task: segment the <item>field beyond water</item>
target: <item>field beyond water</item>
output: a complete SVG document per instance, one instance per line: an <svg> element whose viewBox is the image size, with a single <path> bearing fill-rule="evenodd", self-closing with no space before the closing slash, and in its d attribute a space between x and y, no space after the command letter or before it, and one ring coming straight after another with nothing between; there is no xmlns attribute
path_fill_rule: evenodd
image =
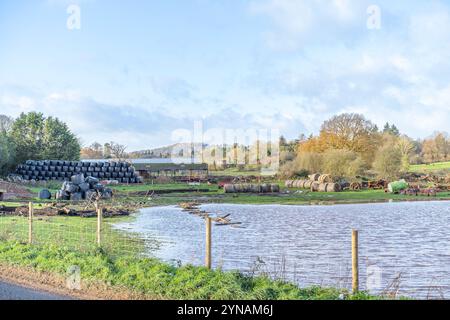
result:
<svg viewBox="0 0 450 320"><path fill-rule="evenodd" d="M448 170L450 173L450 161L448 162L442 162L429 164L413 165L410 167L410 171L418 173L432 173L432 172Z"/></svg>
<svg viewBox="0 0 450 320"><path fill-rule="evenodd" d="M278 194L226 194L216 185L203 184L195 185L189 185L185 183L151 184L125 185L111 186L115 193L115 199L111 204L125 203L132 204L139 203L141 207L168 205L174 205L184 202L196 201L204 203L223 203L246 204L271 204L290 205L311 204L315 205L320 204L335 204L364 203L394 201L417 201L440 200L450 200L450 191L439 192L435 197L431 197L424 195L415 196L387 193L383 190L369 190L334 192L329 193L321 192L311 192L310 190L291 188L290 189L284 188L283 183L279 182L282 192ZM32 199L12 202L0 202L0 205L11 206L18 206L29 200L44 204L52 201L41 201L37 197ZM29 188L31 192L37 196L42 187L33 186ZM53 194L58 190L56 186L51 186L50 190Z"/></svg>

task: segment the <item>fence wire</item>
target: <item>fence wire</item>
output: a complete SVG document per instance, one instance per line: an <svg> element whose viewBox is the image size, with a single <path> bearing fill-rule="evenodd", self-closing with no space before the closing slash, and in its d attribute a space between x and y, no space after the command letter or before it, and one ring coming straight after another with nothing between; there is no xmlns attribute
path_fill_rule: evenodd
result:
<svg viewBox="0 0 450 320"><path fill-rule="evenodd" d="M32 225L31 234L32 244L37 246L52 245L71 250L75 250L81 252L90 252L100 248L104 251L113 256L129 256L138 257L144 255L145 241L138 236L118 229L113 226L119 220L115 218L105 218L101 219L100 237L100 243L98 240L98 221L97 217L85 218L83 217L34 215L30 222L29 216L22 215L0 214L0 241L8 241L26 244L30 243L30 224Z"/></svg>

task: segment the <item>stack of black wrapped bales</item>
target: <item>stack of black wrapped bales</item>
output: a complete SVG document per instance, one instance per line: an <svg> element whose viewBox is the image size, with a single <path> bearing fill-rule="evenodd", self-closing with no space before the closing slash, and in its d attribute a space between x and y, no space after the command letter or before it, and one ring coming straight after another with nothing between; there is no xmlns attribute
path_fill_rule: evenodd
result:
<svg viewBox="0 0 450 320"><path fill-rule="evenodd" d="M56 193L56 200L67 200L78 201L86 199L89 200L93 200L98 198L105 199L111 199L113 194L112 190L106 187L100 183L99 179L94 177L90 176L85 177L84 174L79 174L71 177L71 181L65 181L62 186L61 190Z"/></svg>
<svg viewBox="0 0 450 320"><path fill-rule="evenodd" d="M50 160L34 161L36 160L29 160L18 166L15 174L19 176L24 180L47 181L53 180L66 181L70 181L72 176L83 173L85 177L92 177L101 180L115 180L121 183L141 183L142 179L136 170L130 163L113 161L109 162L101 161L96 162L74 161Z"/></svg>

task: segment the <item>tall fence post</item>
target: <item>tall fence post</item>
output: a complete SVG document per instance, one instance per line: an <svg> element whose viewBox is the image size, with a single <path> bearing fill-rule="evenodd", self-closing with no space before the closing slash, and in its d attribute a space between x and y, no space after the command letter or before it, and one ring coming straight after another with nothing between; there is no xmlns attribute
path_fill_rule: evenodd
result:
<svg viewBox="0 0 450 320"><path fill-rule="evenodd" d="M102 226L103 210L102 208L98 208L97 211L97 245L100 246L101 246L101 238Z"/></svg>
<svg viewBox="0 0 450 320"><path fill-rule="evenodd" d="M205 218L206 224L206 249L205 262L205 266L209 269L211 269L211 219L209 216Z"/></svg>
<svg viewBox="0 0 450 320"><path fill-rule="evenodd" d="M29 207L28 224L28 242L29 244L33 244L33 214L34 214L33 210L34 210L32 202L29 202Z"/></svg>
<svg viewBox="0 0 450 320"><path fill-rule="evenodd" d="M359 275L358 254L358 230L352 230L352 291L355 295L359 290Z"/></svg>

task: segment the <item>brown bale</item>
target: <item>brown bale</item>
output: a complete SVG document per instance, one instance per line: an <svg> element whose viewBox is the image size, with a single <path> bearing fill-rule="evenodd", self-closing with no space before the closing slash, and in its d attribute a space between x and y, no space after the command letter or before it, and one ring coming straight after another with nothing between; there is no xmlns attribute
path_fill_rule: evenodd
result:
<svg viewBox="0 0 450 320"><path fill-rule="evenodd" d="M227 193L236 193L235 185L231 184L225 184L224 187L224 192Z"/></svg>
<svg viewBox="0 0 450 320"><path fill-rule="evenodd" d="M362 189L362 185L361 184L357 182L354 182L350 184L350 190L360 190Z"/></svg>
<svg viewBox="0 0 450 320"><path fill-rule="evenodd" d="M325 175L321 175L318 179L319 182L322 183L331 183L333 182L332 177L328 174L323 174Z"/></svg>
<svg viewBox="0 0 450 320"><path fill-rule="evenodd" d="M319 189L319 187L320 183L316 181L315 181L311 183L311 188L309 189L313 192L317 192Z"/></svg>
<svg viewBox="0 0 450 320"><path fill-rule="evenodd" d="M318 188L318 192L326 192L327 190L327 184L325 183L320 183Z"/></svg>
<svg viewBox="0 0 450 320"><path fill-rule="evenodd" d="M339 184L335 183L327 183L326 186L326 191L329 192L340 192L341 190L341 188Z"/></svg>
<svg viewBox="0 0 450 320"><path fill-rule="evenodd" d="M294 181L292 180L286 180L285 183L285 187L290 188L292 188L293 184Z"/></svg>
<svg viewBox="0 0 450 320"><path fill-rule="evenodd" d="M308 180L309 181L305 181L303 187L305 189L310 189L312 184L314 181Z"/></svg>
<svg viewBox="0 0 450 320"><path fill-rule="evenodd" d="M318 180L320 176L320 174L312 174L308 176L309 178L309 180L314 181L318 181Z"/></svg>
<svg viewBox="0 0 450 320"><path fill-rule="evenodd" d="M295 180L293 186L295 188L300 188L300 184L302 183L302 180Z"/></svg>

